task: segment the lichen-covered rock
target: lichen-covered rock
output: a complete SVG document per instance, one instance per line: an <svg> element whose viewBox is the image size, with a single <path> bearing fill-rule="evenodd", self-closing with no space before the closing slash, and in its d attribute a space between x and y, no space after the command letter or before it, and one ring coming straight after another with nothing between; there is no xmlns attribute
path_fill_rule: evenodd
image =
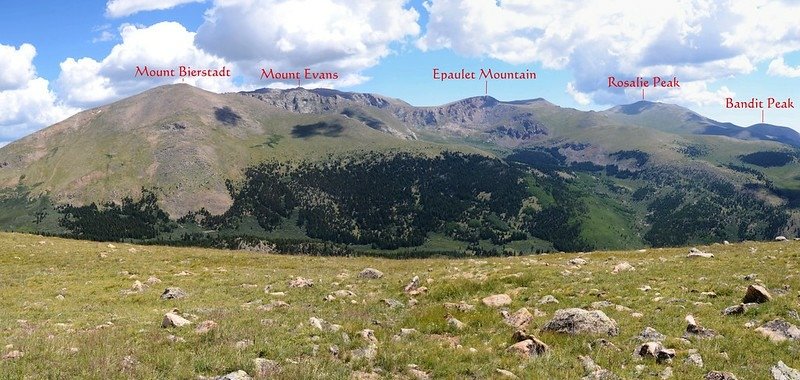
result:
<svg viewBox="0 0 800 380"><path fill-rule="evenodd" d="M602 334L614 336L619 334L619 329L616 321L610 318L603 312L599 310L586 310L578 308L565 309L557 310L552 319L541 329L545 331L551 331L570 334Z"/></svg>

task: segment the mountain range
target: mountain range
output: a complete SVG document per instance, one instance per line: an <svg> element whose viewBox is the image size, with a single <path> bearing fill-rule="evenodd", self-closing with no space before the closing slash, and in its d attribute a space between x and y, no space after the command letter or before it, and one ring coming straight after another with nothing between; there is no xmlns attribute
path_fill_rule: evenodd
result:
<svg viewBox="0 0 800 380"><path fill-rule="evenodd" d="M75 231L76 208L94 203L97 211L151 193L157 207L170 216L170 227L157 234L158 239L184 239L196 235L325 242L363 250L429 249L434 250L513 252L530 250L619 248L761 238L795 232L800 195L799 133L790 128L760 123L745 127L713 120L676 105L642 101L597 112L560 107L541 98L506 102L488 96L472 97L436 107L416 107L396 98L324 89L263 89L250 92L216 94L183 84L158 87L127 99L85 111L0 148L0 208L6 211L0 222L5 229L67 234L92 238L85 230ZM394 182L404 190L387 200L370 193L370 186L342 191L358 180L391 189ZM314 219L323 207L340 226ZM439 210L438 202L458 204L457 210ZM456 171L461 178L435 181ZM265 178L285 186L279 189L264 183ZM375 210L383 206L396 212L384 215ZM277 198L263 200L266 189ZM368 204L352 203L353 198L365 199Z"/></svg>

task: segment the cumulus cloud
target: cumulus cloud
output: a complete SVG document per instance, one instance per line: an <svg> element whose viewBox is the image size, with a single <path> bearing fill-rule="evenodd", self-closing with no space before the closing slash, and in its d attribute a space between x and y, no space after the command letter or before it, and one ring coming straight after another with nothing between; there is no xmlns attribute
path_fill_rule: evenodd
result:
<svg viewBox="0 0 800 380"><path fill-rule="evenodd" d="M795 78L800 77L800 66L790 66L786 64L782 56L771 61L768 67L767 73L771 75L778 76L782 76L786 77Z"/></svg>
<svg viewBox="0 0 800 380"><path fill-rule="evenodd" d="M693 101L704 102L728 89L709 89L716 79L752 72L760 62L800 48L800 26L795 17L800 11L800 3L775 1L725 2L705 0L677 0L642 3L634 1L616 0L601 2L588 0L575 2L510 0L505 1L485 0L437 0L424 3L429 15L426 32L416 43L421 50L450 49L468 57L488 57L514 64L538 64L551 69L567 69L573 73L574 79L565 90L580 104L591 102L605 104L629 100L631 95L620 89L608 89L607 76L632 79L641 75L676 75L690 87L682 89Z"/></svg>
<svg viewBox="0 0 800 380"><path fill-rule="evenodd" d="M232 78L222 77L156 77L136 76L137 67L159 70L176 69L180 66L188 66L197 69L219 69L224 67L231 70L232 64L196 47L194 43L195 33L186 30L181 24L174 22L163 22L147 27L142 27L125 24L120 29L121 43L114 46L106 57L100 61L89 58L68 58L60 63L61 71L57 83L61 95L68 104L87 107L105 103L138 93L158 85L184 82L215 92L237 90Z"/></svg>
<svg viewBox="0 0 800 380"><path fill-rule="evenodd" d="M116 18L128 16L142 11L161 10L169 9L183 4L203 2L205 0L111 0L107 2L106 9L106 15L109 17Z"/></svg>
<svg viewBox="0 0 800 380"><path fill-rule="evenodd" d="M414 9L405 7L405 0L366 1L354 0L217 0L212 8L206 12L206 20L197 30L196 42L199 48L233 62L242 69L243 74L257 79L261 68L271 68L282 71L301 71L306 67L322 71L337 71L342 79L328 83L334 86L357 84L366 79L360 72L375 65L391 53L391 44L418 35L419 29L417 22L419 15Z"/></svg>
<svg viewBox="0 0 800 380"><path fill-rule="evenodd" d="M29 44L23 44L19 48L0 44L0 143L11 141L48 125L59 121L78 111L78 109L65 106L57 100L56 96L49 88L49 82L45 79L37 76L33 60L36 54L36 48Z"/></svg>

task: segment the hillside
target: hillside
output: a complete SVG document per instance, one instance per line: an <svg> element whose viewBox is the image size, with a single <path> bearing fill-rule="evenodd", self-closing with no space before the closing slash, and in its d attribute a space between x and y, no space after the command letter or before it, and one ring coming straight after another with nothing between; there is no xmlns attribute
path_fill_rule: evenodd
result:
<svg viewBox="0 0 800 380"><path fill-rule="evenodd" d="M87 242L3 232L0 236L0 327L3 331L0 378L67 378L108 379L213 378L241 370L258 379L503 378L509 372L522 379L610 378L609 371L619 378L656 378L670 372L675 379L700 379L714 371L730 372L739 379L774 379L772 369L779 364L800 369L797 348L798 303L800 243L794 241L700 246L714 258L687 258L687 248L453 260L436 259L406 260L280 256L258 253ZM573 308L598 310L613 321L615 329L593 322L596 333L571 334L547 330L559 310ZM515 328L508 323L516 323L548 347L542 354L526 355L513 352ZM721 310L740 303L750 284L767 288L772 300L748 306L742 315L723 315ZM645 342L661 341L663 361L632 354ZM181 327L162 327L163 316L174 309L191 324ZM495 294L508 294L511 304L489 307L481 300ZM772 332L773 341L762 332L766 326L781 325L790 329L787 340ZM383 272L382 278L370 279L358 275L368 266ZM178 287L184 297L163 300L164 289ZM521 316L523 307L531 316L504 322L504 312ZM614 268L626 261L633 269L614 272ZM298 277L312 281L313 287L292 287L302 283ZM687 330L687 315L699 325ZM420 283L403 291L416 275Z"/></svg>
<svg viewBox="0 0 800 380"><path fill-rule="evenodd" d="M711 120L680 106L642 101L595 113L561 107L541 98L504 102L484 95L433 107L415 107L401 100L378 95L305 88L214 94L184 84L156 88L113 104L88 110L0 149L0 227L6 230L65 235L96 240L143 241L235 248L250 244L278 252L308 251L342 254L354 253L405 256L481 254L502 255L531 252L634 248L708 243L721 240L763 240L800 230L800 157L795 143L800 137L793 129L768 125L741 127Z"/></svg>

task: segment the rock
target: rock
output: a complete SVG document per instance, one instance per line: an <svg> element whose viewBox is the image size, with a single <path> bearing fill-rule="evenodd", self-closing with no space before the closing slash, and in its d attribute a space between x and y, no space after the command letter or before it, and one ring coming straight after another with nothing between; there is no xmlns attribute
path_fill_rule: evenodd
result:
<svg viewBox="0 0 800 380"><path fill-rule="evenodd" d="M453 317L453 316L448 314L446 317L447 325L458 330L463 330L466 326L466 324Z"/></svg>
<svg viewBox="0 0 800 380"><path fill-rule="evenodd" d="M622 272L631 271L635 271L635 269L630 263L626 262L622 262L613 267L612 274L616 274Z"/></svg>
<svg viewBox="0 0 800 380"><path fill-rule="evenodd" d="M235 342L234 347L235 348L241 350L252 346L256 343L251 339L245 339L247 340L242 340Z"/></svg>
<svg viewBox="0 0 800 380"><path fill-rule="evenodd" d="M617 323L603 312L599 310L587 310L575 308L557 310L552 319L541 329L545 331L552 331L571 334L606 334L610 336L614 336L619 334L619 329Z"/></svg>
<svg viewBox="0 0 800 380"><path fill-rule="evenodd" d="M713 254L704 252L699 250L699 249L693 247L693 248L690 249L688 255L687 253L687 258L713 258L714 256Z"/></svg>
<svg viewBox="0 0 800 380"><path fill-rule="evenodd" d="M252 380L252 376L251 378L245 371L241 370L237 370L237 371L229 373L225 375L216 378L215 380Z"/></svg>
<svg viewBox="0 0 800 380"><path fill-rule="evenodd" d="M500 370L499 368L495 370L495 373L501 377L501 378L512 379L518 379L520 378L513 373L507 370L501 369Z"/></svg>
<svg viewBox="0 0 800 380"><path fill-rule="evenodd" d="M9 352L2 357L3 360L16 360L21 358L24 357L24 352L18 350L14 350L10 352Z"/></svg>
<svg viewBox="0 0 800 380"><path fill-rule="evenodd" d="M736 376L732 373L731 372L715 371L711 371L706 374L703 379L706 380L738 380Z"/></svg>
<svg viewBox="0 0 800 380"><path fill-rule="evenodd" d="M572 265L579 266L588 264L586 263L588 262L584 259L579 257L578 258L574 258L570 260L569 259L569 264Z"/></svg>
<svg viewBox="0 0 800 380"><path fill-rule="evenodd" d="M777 241L788 241L788 239L784 236L780 235L782 236L776 236L774 240Z"/></svg>
<svg viewBox="0 0 800 380"><path fill-rule="evenodd" d="M378 279L383 277L383 272L373 268L364 268L358 275L359 278L372 279Z"/></svg>
<svg viewBox="0 0 800 380"><path fill-rule="evenodd" d="M146 286L141 282L137 280L136 280L131 287L131 292L133 292L140 293L145 291L146 290Z"/></svg>
<svg viewBox="0 0 800 380"><path fill-rule="evenodd" d="M482 299L482 303L487 306L492 307L499 307L508 305L512 303L511 297L506 294L497 294L495 295L488 296Z"/></svg>
<svg viewBox="0 0 800 380"><path fill-rule="evenodd" d="M215 321L211 320L207 320L198 324L196 328L195 329L195 333L200 334L206 334L215 329L218 325Z"/></svg>
<svg viewBox="0 0 800 380"><path fill-rule="evenodd" d="M295 277L297 278L290 280L287 285L291 288L303 288L312 287L314 284L313 280L304 278L302 277Z"/></svg>
<svg viewBox="0 0 800 380"><path fill-rule="evenodd" d="M684 363L688 365L690 365L701 368L704 366L704 363L701 355L695 350L694 352L690 352L688 356L684 359Z"/></svg>
<svg viewBox="0 0 800 380"><path fill-rule="evenodd" d="M391 308L401 308L405 306L401 301L394 299L383 299L382 301L388 306Z"/></svg>
<svg viewBox="0 0 800 380"><path fill-rule="evenodd" d="M666 336L662 334L653 328L648 326L644 328L644 329L637 337L638 340L643 341L654 341L661 342L665 340Z"/></svg>
<svg viewBox="0 0 800 380"><path fill-rule="evenodd" d="M729 241L725 240L723 241L723 245L731 245L731 243Z"/></svg>
<svg viewBox="0 0 800 380"><path fill-rule="evenodd" d="M376 338L374 334L374 330L368 329L364 329L359 332L359 336L360 336L366 341L370 343L378 343L378 339Z"/></svg>
<svg viewBox="0 0 800 380"><path fill-rule="evenodd" d="M409 293L415 291L419 288L420 284L420 280L418 276L414 276L410 282L404 287L404 291L405 293Z"/></svg>
<svg viewBox="0 0 800 380"><path fill-rule="evenodd" d="M255 370L254 375L257 378L270 378L275 376L281 372L281 369L279 365L276 361L263 358L257 358L253 360Z"/></svg>
<svg viewBox="0 0 800 380"><path fill-rule="evenodd" d="M787 366L783 361L779 361L775 366L771 367L770 372L772 376L773 380L800 380L800 371Z"/></svg>
<svg viewBox="0 0 800 380"><path fill-rule="evenodd" d="M413 364L409 364L407 368L409 374L413 378L419 380L427 380L431 379L431 375L426 372L420 369L419 368L418 366Z"/></svg>
<svg viewBox="0 0 800 380"><path fill-rule="evenodd" d="M371 360L377 357L377 346L373 343L364 348L360 349L353 350L351 354L354 359L364 359Z"/></svg>
<svg viewBox="0 0 800 380"><path fill-rule="evenodd" d="M355 297L356 295L355 293L349 290L338 290L330 294L332 294L336 297L342 298L349 297Z"/></svg>
<svg viewBox="0 0 800 380"><path fill-rule="evenodd" d="M614 343L602 338L596 340L589 344L590 350L606 349L618 352L622 350L614 344Z"/></svg>
<svg viewBox="0 0 800 380"><path fill-rule="evenodd" d="M673 349L662 348L662 349L657 352L656 355L656 359L657 363L671 362L673 357L675 357L676 353L677 352Z"/></svg>
<svg viewBox="0 0 800 380"><path fill-rule="evenodd" d="M373 372L353 371L355 372L352 372L349 379L352 380L380 380L381 378L382 377L378 374Z"/></svg>
<svg viewBox="0 0 800 380"><path fill-rule="evenodd" d="M284 301L278 300L272 300L267 304L263 305L259 305L256 309L262 311L271 311L278 308L287 308L291 305Z"/></svg>
<svg viewBox="0 0 800 380"><path fill-rule="evenodd" d="M697 323L692 315L687 315L685 318L687 325L684 336L683 337L687 339L691 337L696 337L702 339L718 337L718 333L716 331L701 326Z"/></svg>
<svg viewBox="0 0 800 380"><path fill-rule="evenodd" d="M453 309L453 308L463 312L467 312L471 311L475 309L475 305L468 304L463 301L462 301L458 303L445 303L444 306L447 309Z"/></svg>
<svg viewBox="0 0 800 380"><path fill-rule="evenodd" d="M673 371L671 367L665 367L659 375L660 379L664 380L672 378L673 374Z"/></svg>
<svg viewBox="0 0 800 380"><path fill-rule="evenodd" d="M581 380L607 380L618 379L618 377L610 371L601 367L594 362L590 357L586 356L579 356L585 373Z"/></svg>
<svg viewBox="0 0 800 380"><path fill-rule="evenodd" d="M772 296L766 288L760 285L753 284L748 286L745 296L743 298L742 303L764 303L772 300Z"/></svg>
<svg viewBox="0 0 800 380"><path fill-rule="evenodd" d="M662 343L653 341L651 342L647 342L640 345L633 354L643 357L651 357L656 358L659 351L663 349Z"/></svg>
<svg viewBox="0 0 800 380"><path fill-rule="evenodd" d="M178 314L176 309L172 311L167 313L166 313L162 321L162 328L176 327L180 327L185 326L192 323Z"/></svg>
<svg viewBox="0 0 800 380"><path fill-rule="evenodd" d="M161 295L161 299L167 300L172 299L180 299L186 297L187 295L181 288L175 287L167 287Z"/></svg>
<svg viewBox="0 0 800 380"><path fill-rule="evenodd" d="M800 329L796 326L782 319L775 319L754 330L767 337L774 342L780 342L788 340L796 341L800 340Z"/></svg>
<svg viewBox="0 0 800 380"><path fill-rule="evenodd" d="M528 310L528 309L523 307L518 310L513 314L509 314L505 311L503 312L504 322L509 325L518 329L524 329L530 322L533 318L533 316Z"/></svg>
<svg viewBox="0 0 800 380"><path fill-rule="evenodd" d="M730 306L724 309L722 312L723 315L736 315L743 314L749 309L753 307L759 305L755 303L745 303L747 304L742 303L737 305Z"/></svg>
<svg viewBox="0 0 800 380"><path fill-rule="evenodd" d="M537 338L529 335L528 339L523 340L516 343L507 348L508 351L516 353L526 357L538 356L542 355L546 353L550 350L549 346L547 345Z"/></svg>
<svg viewBox="0 0 800 380"><path fill-rule="evenodd" d="M162 282L161 280L154 276L151 276L144 282L148 285L154 285Z"/></svg>
<svg viewBox="0 0 800 380"><path fill-rule="evenodd" d="M554 296L550 295L547 295L539 299L538 303L541 304L559 303L559 302Z"/></svg>

